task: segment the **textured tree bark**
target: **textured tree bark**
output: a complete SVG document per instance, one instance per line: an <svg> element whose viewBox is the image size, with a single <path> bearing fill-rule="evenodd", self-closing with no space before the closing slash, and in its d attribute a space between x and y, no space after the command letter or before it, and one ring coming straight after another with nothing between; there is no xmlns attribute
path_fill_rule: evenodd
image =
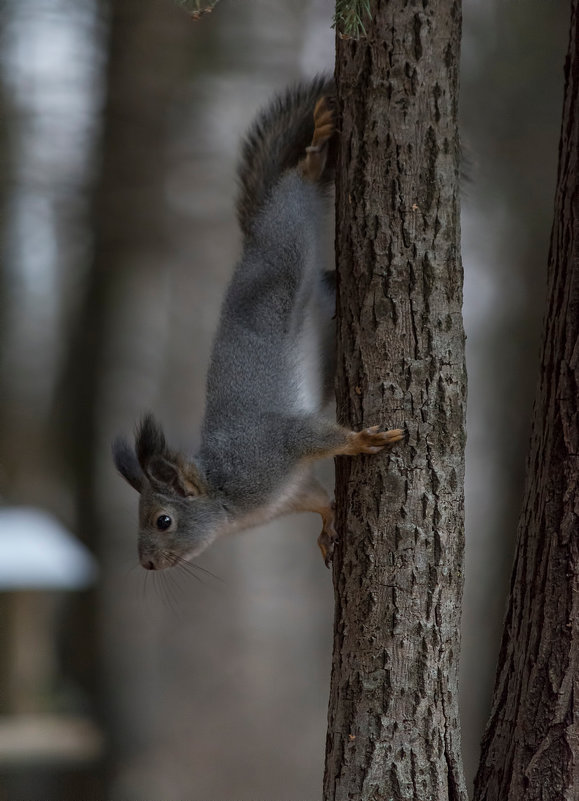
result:
<svg viewBox="0 0 579 801"><path fill-rule="evenodd" d="M457 97L462 5L456 0L410 3L405 0L382 0L373 4L373 17L366 26L366 39L337 39L337 101L341 114L337 185L338 347L338 414L342 422L356 429L377 423L408 428L409 441L390 455L337 460L337 525L340 541L334 561L335 611L334 648L324 789L324 800L467 799L461 765L457 696L460 608L463 579L463 491L466 387L462 315L462 271L459 244Z"/></svg>
<svg viewBox="0 0 579 801"><path fill-rule="evenodd" d="M527 482L519 526L517 547L490 720L483 741L481 762L475 785L475 801L546 801L579 799L579 418L579 193L578 170L579 144L579 24L578 1L573 0L554 219L548 268L548 301L540 375L527 468Z"/></svg>

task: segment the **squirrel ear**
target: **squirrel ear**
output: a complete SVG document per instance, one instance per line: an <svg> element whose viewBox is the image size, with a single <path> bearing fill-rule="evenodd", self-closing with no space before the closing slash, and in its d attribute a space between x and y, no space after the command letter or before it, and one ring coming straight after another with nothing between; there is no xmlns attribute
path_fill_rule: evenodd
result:
<svg viewBox="0 0 579 801"><path fill-rule="evenodd" d="M147 466L147 475L152 484L162 492L172 491L184 497L197 496L204 493L204 485L196 466L192 463L185 463L180 457L162 456L153 456Z"/></svg>
<svg viewBox="0 0 579 801"><path fill-rule="evenodd" d="M112 450L114 462L117 469L130 485L139 492L142 492L144 476L135 453L126 440L121 437L117 437L112 445Z"/></svg>
<svg viewBox="0 0 579 801"><path fill-rule="evenodd" d="M135 441L135 448L138 461L143 471L147 473L149 463L154 456L164 456L168 451L165 438L162 429L153 416L149 414L143 418L137 430Z"/></svg>
<svg viewBox="0 0 579 801"><path fill-rule="evenodd" d="M151 414L143 418L136 435L136 455L142 471L159 492L166 494L173 492L185 497L199 495L205 493L205 486L200 474L194 463L185 461L179 454L174 454L168 447L161 427Z"/></svg>

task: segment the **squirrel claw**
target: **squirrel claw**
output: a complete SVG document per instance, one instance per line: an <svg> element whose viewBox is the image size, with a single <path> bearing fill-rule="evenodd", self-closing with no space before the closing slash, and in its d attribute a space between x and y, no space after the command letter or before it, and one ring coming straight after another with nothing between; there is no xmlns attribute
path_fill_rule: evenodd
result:
<svg viewBox="0 0 579 801"><path fill-rule="evenodd" d="M326 524L323 529L317 540L325 565L329 570L332 561L336 543L337 545L338 539L337 534L332 524Z"/></svg>

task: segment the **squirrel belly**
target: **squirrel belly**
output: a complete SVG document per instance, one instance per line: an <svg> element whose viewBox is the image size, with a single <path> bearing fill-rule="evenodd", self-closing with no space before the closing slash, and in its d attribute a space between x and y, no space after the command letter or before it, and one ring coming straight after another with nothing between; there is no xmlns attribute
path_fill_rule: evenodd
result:
<svg viewBox="0 0 579 801"><path fill-rule="evenodd" d="M324 286L314 294L307 304L302 327L298 334L292 361L292 371L295 383L294 388L296 400L296 414L310 414L323 411L330 401L333 391L334 366L333 347L335 328L333 313L335 298L330 289Z"/></svg>

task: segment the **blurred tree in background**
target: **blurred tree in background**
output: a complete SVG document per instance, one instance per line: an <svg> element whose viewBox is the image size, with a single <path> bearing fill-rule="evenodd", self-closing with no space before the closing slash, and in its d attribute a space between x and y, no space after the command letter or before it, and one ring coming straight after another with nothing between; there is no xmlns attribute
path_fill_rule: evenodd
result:
<svg viewBox="0 0 579 801"><path fill-rule="evenodd" d="M86 272L68 334L63 374L56 399L58 435L75 499L75 529L106 566L99 587L79 603L68 633L74 632L74 648L69 649L67 664L75 666L75 676L91 699L93 714L107 734L106 776L112 782L139 749L144 732L155 728L155 703L142 704L119 685L123 647L111 647L108 638L115 635L108 620L120 620L115 613L115 590L107 591L110 573L106 568L118 530L118 510L106 483L103 487L102 468L108 457L111 430L143 403L154 403L157 388L163 379L164 350L166 346L168 255L172 247L170 215L165 193L171 115L188 73L189 39L178 10L162 0L113 0L110 4L105 46L108 52L100 136L95 149L99 168L93 184L88 219L92 240ZM128 324L138 331L140 343L129 351L125 344ZM133 691L140 685L141 673L131 679ZM147 685L139 687L143 698L147 696ZM142 712L136 716L131 702ZM136 647L128 636L126 646Z"/></svg>
<svg viewBox="0 0 579 801"><path fill-rule="evenodd" d="M532 407L538 372L541 321L545 310L547 257L557 168L557 151L563 92L563 65L569 29L569 1L547 4L538 0L521 3L464 2L461 90L462 143L466 150L470 179L465 185L462 204L462 237L465 272L465 319L469 389L467 411L466 524L467 537L465 600L463 607L461 673L461 715L463 722L463 750L467 775L472 779L478 765L480 737L487 721L522 493ZM488 437L498 424L502 436Z"/></svg>
<svg viewBox="0 0 579 801"><path fill-rule="evenodd" d="M303 515L217 544L200 564L218 576L145 577L135 568L136 495L113 473L108 442L151 408L163 419L171 439L193 448L202 407L204 375L221 296L240 243L233 219L234 165L239 140L256 110L272 92L298 76L333 67L332 3L325 0L224 2L197 24L170 0L5 0L0 7L0 109L3 121L0 145L2 260L0 267L0 491L4 505L27 504L51 510L94 550L102 567L99 583L87 596L71 595L53 635L55 672L42 688L40 707L93 719L103 733L107 748L85 763L41 763L31 755L16 764L0 746L0 798L62 800L314 797L320 797L330 658L332 585L314 546L318 522ZM530 409L538 362L538 337L555 172L568 8L567 1L510 3L465 1L461 110L472 175L463 204L463 249L469 397L467 468L467 561L462 672L465 763L472 778L488 709L521 487ZM0 673L11 673L9 650L1 649ZM0 615L12 604L12 594L1 593ZM0 703L3 716L12 711L9 696ZM497 425L509 436L488 438Z"/></svg>
<svg viewBox="0 0 579 801"><path fill-rule="evenodd" d="M578 676L579 626L578 606L579 576L579 555L577 539L579 528L579 232L577 221L579 194L579 5L573 0L571 14L569 48L565 71L565 93L559 152L559 169L548 268L547 309L544 327L540 376L534 413L524 499L519 524L516 554L490 718L483 741L481 764L475 784L475 799L517 801L572 799L579 795L577 716L579 708L575 690Z"/></svg>

